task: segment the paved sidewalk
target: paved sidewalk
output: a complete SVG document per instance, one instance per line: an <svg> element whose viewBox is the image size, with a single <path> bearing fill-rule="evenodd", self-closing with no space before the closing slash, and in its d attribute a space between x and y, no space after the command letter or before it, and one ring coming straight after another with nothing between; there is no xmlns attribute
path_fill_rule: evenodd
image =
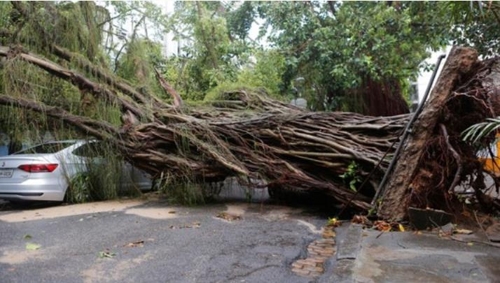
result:
<svg viewBox="0 0 500 283"><path fill-rule="evenodd" d="M449 239L438 238L437 233L426 232L417 234L413 232L393 232L383 233L373 230L363 230L359 225L351 224L344 224L350 226L337 236L337 245L338 251L335 259L331 261L331 273L327 276L322 277L318 282L500 282L500 248L479 243L485 239L479 235L473 235L462 242Z"/></svg>

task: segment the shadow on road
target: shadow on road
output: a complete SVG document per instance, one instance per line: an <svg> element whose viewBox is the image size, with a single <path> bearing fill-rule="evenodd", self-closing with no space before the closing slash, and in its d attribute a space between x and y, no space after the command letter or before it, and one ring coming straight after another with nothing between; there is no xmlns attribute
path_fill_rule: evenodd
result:
<svg viewBox="0 0 500 283"><path fill-rule="evenodd" d="M305 193L289 194L271 197L268 192L267 188L257 189L250 189L239 185L232 181L226 184L222 189L219 195L205 204L206 205L230 203L250 203L266 205L272 205L287 206L293 208L300 208L305 214L323 217L336 217L342 208L334 200L323 197L319 197ZM55 202L15 202L0 200L0 212L5 211L15 212L22 211L27 211L60 206L69 206L70 204ZM168 197L156 191L144 194L141 199L146 200L142 206L153 207L164 207L175 204L170 201ZM201 208L205 205L198 205Z"/></svg>
<svg viewBox="0 0 500 283"><path fill-rule="evenodd" d="M63 205L67 205L59 202L13 202L0 200L0 211L17 211L32 210L50 207Z"/></svg>

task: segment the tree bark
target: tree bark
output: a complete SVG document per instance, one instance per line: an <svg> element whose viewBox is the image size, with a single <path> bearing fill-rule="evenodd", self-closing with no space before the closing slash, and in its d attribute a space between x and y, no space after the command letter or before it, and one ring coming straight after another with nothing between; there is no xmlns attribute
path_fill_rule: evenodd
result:
<svg viewBox="0 0 500 283"><path fill-rule="evenodd" d="M207 32L204 26L201 26L200 29L202 37L203 42L208 53L210 57L213 69L218 69L218 59L214 48L215 48L213 44L213 40L209 40L209 35L208 37ZM198 15L198 21L202 20L204 16L204 12L201 1L197 1L195 2L196 6Z"/></svg>
<svg viewBox="0 0 500 283"><path fill-rule="evenodd" d="M387 183L383 190L381 201L378 211L379 217L393 221L400 221L407 218L411 195L416 194L436 185L432 183L432 175L440 172L429 172L424 169L423 163L430 161L425 156L427 147L429 142L436 133L435 129L439 129L438 124L441 114L447 100L451 98L454 89L464 83L463 79L468 76L470 71L477 65L478 56L476 51L470 48L454 47L451 52L427 103L421 115L416 121L412 129L410 137L405 141L400 155L393 158L397 158L397 164L393 171L390 175Z"/></svg>

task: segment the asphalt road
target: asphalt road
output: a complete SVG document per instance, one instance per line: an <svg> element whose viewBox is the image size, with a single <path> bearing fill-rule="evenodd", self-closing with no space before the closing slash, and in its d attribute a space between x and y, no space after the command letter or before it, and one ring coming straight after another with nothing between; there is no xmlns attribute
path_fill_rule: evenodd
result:
<svg viewBox="0 0 500 283"><path fill-rule="evenodd" d="M12 208L4 206L0 211L0 282L306 282L313 280L298 276L291 271L291 262L305 255L307 245L321 236L321 227L327 222L327 217L303 208L292 208L268 203L265 196L250 203L238 198L229 198L219 203L195 207L173 206L161 199L117 201L65 206L43 206Z"/></svg>

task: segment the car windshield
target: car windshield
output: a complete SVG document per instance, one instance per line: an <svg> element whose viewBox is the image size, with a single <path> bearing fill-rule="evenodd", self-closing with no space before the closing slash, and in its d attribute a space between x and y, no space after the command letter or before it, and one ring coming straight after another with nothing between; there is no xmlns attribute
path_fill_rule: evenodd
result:
<svg viewBox="0 0 500 283"><path fill-rule="evenodd" d="M65 148L74 144L76 142L53 142L51 143L47 143L38 145L15 153L13 154L50 154L55 153Z"/></svg>

